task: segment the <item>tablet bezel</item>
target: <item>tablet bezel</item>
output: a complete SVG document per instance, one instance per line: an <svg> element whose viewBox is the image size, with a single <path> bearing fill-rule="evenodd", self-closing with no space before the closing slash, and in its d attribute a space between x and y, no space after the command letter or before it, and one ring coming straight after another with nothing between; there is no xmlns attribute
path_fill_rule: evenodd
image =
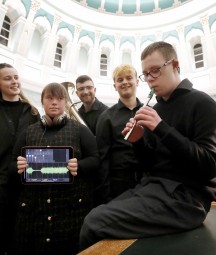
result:
<svg viewBox="0 0 216 255"><path fill-rule="evenodd" d="M52 181L50 180L44 181L38 182L40 181L26 181L26 168L23 173L21 175L21 180L23 184L30 185L36 185L53 184L69 184L73 183L74 179L74 178L68 170L67 176L68 174L68 181ZM69 159L73 158L74 156L74 154L73 147L69 146L23 146L21 150L21 155L26 158L26 149L34 149L38 150L43 149L69 149ZM68 162L65 162L65 166L66 166Z"/></svg>

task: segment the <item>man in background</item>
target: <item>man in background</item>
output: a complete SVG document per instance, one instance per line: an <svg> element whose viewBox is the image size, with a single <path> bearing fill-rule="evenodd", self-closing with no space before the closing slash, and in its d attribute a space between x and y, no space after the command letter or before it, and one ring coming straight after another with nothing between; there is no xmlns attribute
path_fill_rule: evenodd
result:
<svg viewBox="0 0 216 255"><path fill-rule="evenodd" d="M78 109L78 112L87 125L93 133L95 135L96 130L96 126L98 118L103 111L109 108L107 106L98 100L95 96L96 90L93 80L89 76L85 75L80 75L76 80L76 93L79 98L82 102L82 106Z"/></svg>

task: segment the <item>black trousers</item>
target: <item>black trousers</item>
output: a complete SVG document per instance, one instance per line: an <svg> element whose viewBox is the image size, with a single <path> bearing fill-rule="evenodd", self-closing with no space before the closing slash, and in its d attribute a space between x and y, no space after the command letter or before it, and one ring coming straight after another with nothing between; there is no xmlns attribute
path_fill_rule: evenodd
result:
<svg viewBox="0 0 216 255"><path fill-rule="evenodd" d="M2 185L1 183L0 188L0 255L6 255L4 254L10 255L11 253L13 241L13 237L15 221L17 209L17 200L19 192L18 188L14 185L13 189L9 189L7 185Z"/></svg>
<svg viewBox="0 0 216 255"><path fill-rule="evenodd" d="M208 210L205 209L202 201L182 184L174 181L155 177L146 177L141 180L141 184L138 184L135 188L125 192L107 204L100 205L92 210L86 217L80 233L80 250L83 250L100 240L112 238L117 239L134 239L167 234L179 232L195 228L202 224L206 217ZM208 201L210 209L210 202Z"/></svg>

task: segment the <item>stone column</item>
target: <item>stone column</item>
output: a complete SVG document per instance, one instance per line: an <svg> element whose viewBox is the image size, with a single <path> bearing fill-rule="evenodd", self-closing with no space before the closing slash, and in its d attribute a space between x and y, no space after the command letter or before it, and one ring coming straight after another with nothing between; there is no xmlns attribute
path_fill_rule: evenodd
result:
<svg viewBox="0 0 216 255"><path fill-rule="evenodd" d="M81 26L80 25L76 25L75 27L74 36L72 44L72 48L70 58L71 58L70 69L71 73L72 73L76 74L77 72L77 66L79 55L80 46L78 45L78 41L81 29Z"/></svg>
<svg viewBox="0 0 216 255"><path fill-rule="evenodd" d="M156 31L155 33L156 37L156 41L161 41L162 39L162 33L163 35L162 31Z"/></svg>
<svg viewBox="0 0 216 255"><path fill-rule="evenodd" d="M121 34L115 34L115 41L114 56L115 56L114 63L114 67L113 69L120 64L120 44Z"/></svg>
<svg viewBox="0 0 216 255"><path fill-rule="evenodd" d="M135 34L136 43L135 56L134 66L136 69L139 75L139 72L140 74L142 70L141 69L141 50L140 46L141 42L141 34Z"/></svg>
<svg viewBox="0 0 216 255"><path fill-rule="evenodd" d="M65 47L65 52L64 57L65 55L64 63L64 67L65 71L71 74L72 71L71 68L73 60L72 52L73 50L73 43L72 41L68 41L68 42Z"/></svg>
<svg viewBox="0 0 216 255"><path fill-rule="evenodd" d="M58 40L58 36L56 35L58 27L59 24L61 20L61 15L60 17L57 13L54 17L54 23L53 21L51 32L48 39L48 43L47 46L42 53L43 54L42 57L41 62L46 65L50 67L51 67L54 65L54 61L57 44Z"/></svg>
<svg viewBox="0 0 216 255"><path fill-rule="evenodd" d="M203 48L205 51L203 52L205 56L205 52L206 52L207 58L206 56L207 63L207 67L212 67L216 65L216 58L214 57L216 53L215 50L213 43L212 37L210 32L209 23L209 18L206 14L205 16L201 17L201 22L203 26L204 32L205 35L203 39L204 46Z"/></svg>
<svg viewBox="0 0 216 255"><path fill-rule="evenodd" d="M177 27L177 31L179 35L180 46L179 50L178 48L180 54L179 59L180 72L185 75L187 75L191 70L189 63L191 63L191 60L187 57L190 56L188 50L190 47L189 42L188 44L185 40L184 33L184 27L185 26L181 25Z"/></svg>
<svg viewBox="0 0 216 255"><path fill-rule="evenodd" d="M92 49L90 49L89 56L89 67L90 75L93 77L99 77L100 75L100 67L101 51L99 49L99 41L101 36L101 32L100 31L96 31L95 34L95 40L94 45Z"/></svg>
<svg viewBox="0 0 216 255"><path fill-rule="evenodd" d="M35 26L33 23L35 15L41 4L40 1L34 0L33 0L31 4L30 10L26 21L24 24L22 31L19 36L20 37L16 39L17 43L17 45L16 49L17 53L21 55L26 58L28 54L28 50L30 47L35 28Z"/></svg>
<svg viewBox="0 0 216 255"><path fill-rule="evenodd" d="M4 19L8 9L8 7L2 4L1 3L0 10L0 27L2 27Z"/></svg>

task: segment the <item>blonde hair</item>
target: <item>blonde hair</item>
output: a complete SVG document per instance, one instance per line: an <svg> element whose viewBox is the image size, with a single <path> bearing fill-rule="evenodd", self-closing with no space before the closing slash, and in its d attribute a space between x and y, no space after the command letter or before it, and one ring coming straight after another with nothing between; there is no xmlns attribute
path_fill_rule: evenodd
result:
<svg viewBox="0 0 216 255"><path fill-rule="evenodd" d="M137 79L137 72L135 68L131 65L127 64L123 64L118 66L114 69L113 73L112 78L113 76L113 81L115 82L116 77L120 75L128 73L130 74L134 74Z"/></svg>

